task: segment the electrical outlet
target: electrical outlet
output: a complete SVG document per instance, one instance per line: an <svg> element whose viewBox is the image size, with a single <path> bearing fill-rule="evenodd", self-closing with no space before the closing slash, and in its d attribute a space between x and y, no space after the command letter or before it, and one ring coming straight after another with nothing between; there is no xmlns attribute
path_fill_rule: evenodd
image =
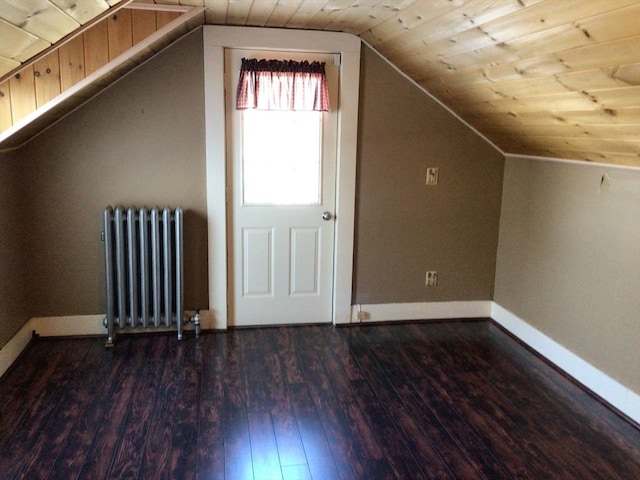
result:
<svg viewBox="0 0 640 480"><path fill-rule="evenodd" d="M438 168L434 168L430 167L431 168L427 168L426 181L426 185L432 186L438 184Z"/></svg>
<svg viewBox="0 0 640 480"><path fill-rule="evenodd" d="M426 276L425 285L428 287L434 287L438 285L438 272L436 271L428 271L426 272Z"/></svg>
<svg viewBox="0 0 640 480"><path fill-rule="evenodd" d="M359 311L357 314L357 318L361 321L366 320L369 318L369 313L365 311Z"/></svg>

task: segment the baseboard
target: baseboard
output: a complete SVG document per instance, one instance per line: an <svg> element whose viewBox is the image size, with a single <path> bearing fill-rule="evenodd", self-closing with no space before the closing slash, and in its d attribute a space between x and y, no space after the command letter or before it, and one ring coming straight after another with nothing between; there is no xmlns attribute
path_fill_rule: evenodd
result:
<svg viewBox="0 0 640 480"><path fill-rule="evenodd" d="M426 302L381 304L353 305L351 309L351 323L368 322L420 320L427 319L446 319L490 317L492 301L452 301L450 302Z"/></svg>
<svg viewBox="0 0 640 480"><path fill-rule="evenodd" d="M77 336L83 336L104 335L106 340L106 329L103 324L104 314L90 315L45 317L34 317L28 320L18 332L0 350L0 375L1 377L19 356L29 343L34 333L42 337ZM201 329L206 330L216 329L216 323L213 315L207 310L201 310ZM128 328L126 333L148 333L150 329L132 329ZM175 330L175 328L164 328L160 327L151 331L168 331ZM194 328L193 323L186 323L184 329L188 331ZM194 312L186 311L185 314L188 318L192 316Z"/></svg>
<svg viewBox="0 0 640 480"><path fill-rule="evenodd" d="M0 349L0 378L20 355L27 346L32 338L32 328L30 327L31 321L27 321L25 325Z"/></svg>
<svg viewBox="0 0 640 480"><path fill-rule="evenodd" d="M569 375L635 422L640 424L640 395L632 391L550 338L498 304L493 302L491 310L491 318L508 331Z"/></svg>
<svg viewBox="0 0 640 480"><path fill-rule="evenodd" d="M599 370L498 304L490 301L399 303L393 304L353 305L351 315L352 323L369 322L490 317L504 328L597 395L634 421L640 424L640 396ZM2 376L29 343L34 332L43 337L64 336L106 335L106 330L102 323L103 315L86 315L82 316L48 317L32 317L5 346L0 349L0 376ZM203 330L216 329L214 314L201 310L201 326ZM189 330L194 326L188 323L185 328ZM128 331L148 332L148 329ZM186 312L189 317L193 312Z"/></svg>

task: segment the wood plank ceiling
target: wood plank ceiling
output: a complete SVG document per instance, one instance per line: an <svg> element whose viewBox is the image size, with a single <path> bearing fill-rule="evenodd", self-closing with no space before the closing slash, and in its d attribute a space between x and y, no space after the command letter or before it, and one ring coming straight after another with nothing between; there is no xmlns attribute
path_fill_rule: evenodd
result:
<svg viewBox="0 0 640 480"><path fill-rule="evenodd" d="M340 31L358 35L407 75L507 153L542 156L640 167L640 0L198 0L140 0L146 3L200 6L206 7L206 23L216 24ZM27 60L41 47L57 41L76 23L81 25L119 0L0 0L0 64L5 70ZM29 34L31 42L20 41L20 32Z"/></svg>

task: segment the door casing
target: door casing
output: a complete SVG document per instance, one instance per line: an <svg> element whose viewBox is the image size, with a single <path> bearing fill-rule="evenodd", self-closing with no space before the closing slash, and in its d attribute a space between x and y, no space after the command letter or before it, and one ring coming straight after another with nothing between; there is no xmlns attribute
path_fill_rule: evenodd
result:
<svg viewBox="0 0 640 480"><path fill-rule="evenodd" d="M205 104L205 134L207 200L209 294L208 325L215 329L226 329L228 321L227 250L227 198L226 137L224 71L224 48L306 51L340 55L340 107L338 122L338 143L336 186L336 203L333 294L333 324L350 323L351 313L355 212L355 193L360 57L361 39L351 34L329 32L218 26L203 26Z"/></svg>

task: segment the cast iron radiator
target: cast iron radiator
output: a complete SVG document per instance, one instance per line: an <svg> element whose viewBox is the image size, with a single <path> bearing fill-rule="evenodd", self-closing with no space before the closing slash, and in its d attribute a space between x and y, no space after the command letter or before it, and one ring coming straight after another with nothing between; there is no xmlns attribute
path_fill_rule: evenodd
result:
<svg viewBox="0 0 640 480"><path fill-rule="evenodd" d="M177 326L178 340L182 340L184 311L183 236L183 212L180 208L159 210L159 209L108 207L104 210L104 240L107 314L104 322L108 337L105 346L113 347L116 337L116 329Z"/></svg>

